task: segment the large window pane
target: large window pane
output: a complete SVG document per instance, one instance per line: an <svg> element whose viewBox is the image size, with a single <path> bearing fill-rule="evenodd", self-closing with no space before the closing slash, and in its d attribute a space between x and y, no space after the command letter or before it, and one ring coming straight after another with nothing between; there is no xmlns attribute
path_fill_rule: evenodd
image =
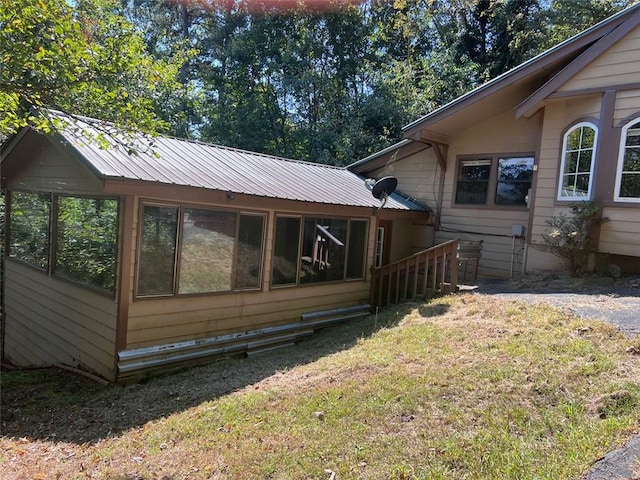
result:
<svg viewBox="0 0 640 480"><path fill-rule="evenodd" d="M458 174L456 193L456 203L469 204L485 204L487 201L487 195L491 169L491 159L482 159L478 160L465 160L461 161Z"/></svg>
<svg viewBox="0 0 640 480"><path fill-rule="evenodd" d="M176 236L178 221L178 207L170 206L144 205L141 224L141 237L138 282L138 295L164 295L173 293L175 269Z"/></svg>
<svg viewBox="0 0 640 480"><path fill-rule="evenodd" d="M346 278L351 279L364 278L366 247L368 223L366 220L352 220L350 224L347 265Z"/></svg>
<svg viewBox="0 0 640 480"><path fill-rule="evenodd" d="M496 193L495 203L505 205L526 205L526 197L531 186L533 171L534 157L510 157L498 159L498 179Z"/></svg>
<svg viewBox="0 0 640 480"><path fill-rule="evenodd" d="M344 219L310 218L306 218L304 224L302 251L300 266L300 283L312 283L328 281L343 280L346 255L346 246L348 221Z"/></svg>
<svg viewBox="0 0 640 480"><path fill-rule="evenodd" d="M260 286L263 250L264 224L264 216L260 215L240 215L238 234L234 288L238 289L259 288Z"/></svg>
<svg viewBox="0 0 640 480"><path fill-rule="evenodd" d="M272 285L278 285L295 284L297 277L297 271L300 229L300 218L294 217L277 217L276 220L275 242L272 274Z"/></svg>
<svg viewBox="0 0 640 480"><path fill-rule="evenodd" d="M197 293L231 291L231 283L234 253L236 222L236 213L230 212L186 208L184 212L182 236L179 293Z"/></svg>
<svg viewBox="0 0 640 480"><path fill-rule="evenodd" d="M11 192L9 256L22 260L43 269L48 269L49 235L50 209L50 196L44 193L22 192Z"/></svg>
<svg viewBox="0 0 640 480"><path fill-rule="evenodd" d="M74 197L58 197L58 204L56 255L55 273L94 287L114 292L117 251L118 211L118 201L111 199L81 198Z"/></svg>

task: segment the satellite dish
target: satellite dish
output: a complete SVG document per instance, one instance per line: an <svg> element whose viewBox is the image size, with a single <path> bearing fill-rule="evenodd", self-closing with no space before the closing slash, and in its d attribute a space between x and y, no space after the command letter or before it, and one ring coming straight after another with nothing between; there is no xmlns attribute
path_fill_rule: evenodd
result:
<svg viewBox="0 0 640 480"><path fill-rule="evenodd" d="M365 184L369 190L371 190L373 196L378 199L383 199L389 195L394 192L397 186L398 182L397 178L392 176L388 176L382 178L378 180L370 179L365 180Z"/></svg>

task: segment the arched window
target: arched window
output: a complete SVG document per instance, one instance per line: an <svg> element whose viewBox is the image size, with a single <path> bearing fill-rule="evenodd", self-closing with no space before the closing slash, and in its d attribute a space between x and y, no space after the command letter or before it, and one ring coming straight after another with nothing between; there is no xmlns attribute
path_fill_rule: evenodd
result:
<svg viewBox="0 0 640 480"><path fill-rule="evenodd" d="M614 201L633 202L640 203L640 119L636 118L623 127L621 137L622 135L616 175L616 180Z"/></svg>
<svg viewBox="0 0 640 480"><path fill-rule="evenodd" d="M591 196L597 137L597 126L587 122L581 122L574 126L564 135L558 192L558 200L569 200L574 201L589 200Z"/></svg>

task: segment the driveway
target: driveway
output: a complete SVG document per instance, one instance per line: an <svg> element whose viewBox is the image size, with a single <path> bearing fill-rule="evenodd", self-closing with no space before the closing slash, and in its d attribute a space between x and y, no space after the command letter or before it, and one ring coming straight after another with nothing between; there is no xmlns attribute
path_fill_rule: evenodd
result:
<svg viewBox="0 0 640 480"><path fill-rule="evenodd" d="M480 280L473 290L479 293L497 295L501 297L530 302L545 302L562 309L569 310L577 315L610 323L634 340L639 340L640 332L640 277L625 277L616 280L607 277L591 276L577 278L553 275L540 275L509 280ZM640 480L640 434L620 449L611 452L597 462L583 480Z"/></svg>

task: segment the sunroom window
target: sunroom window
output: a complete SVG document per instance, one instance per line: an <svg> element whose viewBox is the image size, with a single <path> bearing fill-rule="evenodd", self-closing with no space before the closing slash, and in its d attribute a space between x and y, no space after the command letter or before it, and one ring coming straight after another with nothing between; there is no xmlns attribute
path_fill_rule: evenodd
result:
<svg viewBox="0 0 640 480"><path fill-rule="evenodd" d="M117 199L96 197L79 197L36 192L10 192L9 233L9 257L18 259L41 269L47 274L51 274L105 292L113 293L115 289L117 254L117 240L119 203ZM56 232L53 236L49 232Z"/></svg>
<svg viewBox="0 0 640 480"><path fill-rule="evenodd" d="M10 210L9 257L18 259L47 271L49 263L49 247L50 213L51 203L49 193L15 191L10 193Z"/></svg>
<svg viewBox="0 0 640 480"><path fill-rule="evenodd" d="M615 200L619 201L640 203L640 120L635 119L622 128L622 139L617 168L615 192Z"/></svg>
<svg viewBox="0 0 640 480"><path fill-rule="evenodd" d="M368 220L356 219L316 217L300 217L278 216L276 220L275 242L272 275L273 286L285 285L308 284L364 278L368 224Z"/></svg>
<svg viewBox="0 0 640 480"><path fill-rule="evenodd" d="M564 135L558 192L558 200L588 200L591 196L597 137L597 129L593 124L584 122L574 126Z"/></svg>
<svg viewBox="0 0 640 480"><path fill-rule="evenodd" d="M243 213L231 211L164 205L144 204L142 208L137 291L137 296L164 296L178 294L201 294L260 288L261 284L265 218L263 214Z"/></svg>

